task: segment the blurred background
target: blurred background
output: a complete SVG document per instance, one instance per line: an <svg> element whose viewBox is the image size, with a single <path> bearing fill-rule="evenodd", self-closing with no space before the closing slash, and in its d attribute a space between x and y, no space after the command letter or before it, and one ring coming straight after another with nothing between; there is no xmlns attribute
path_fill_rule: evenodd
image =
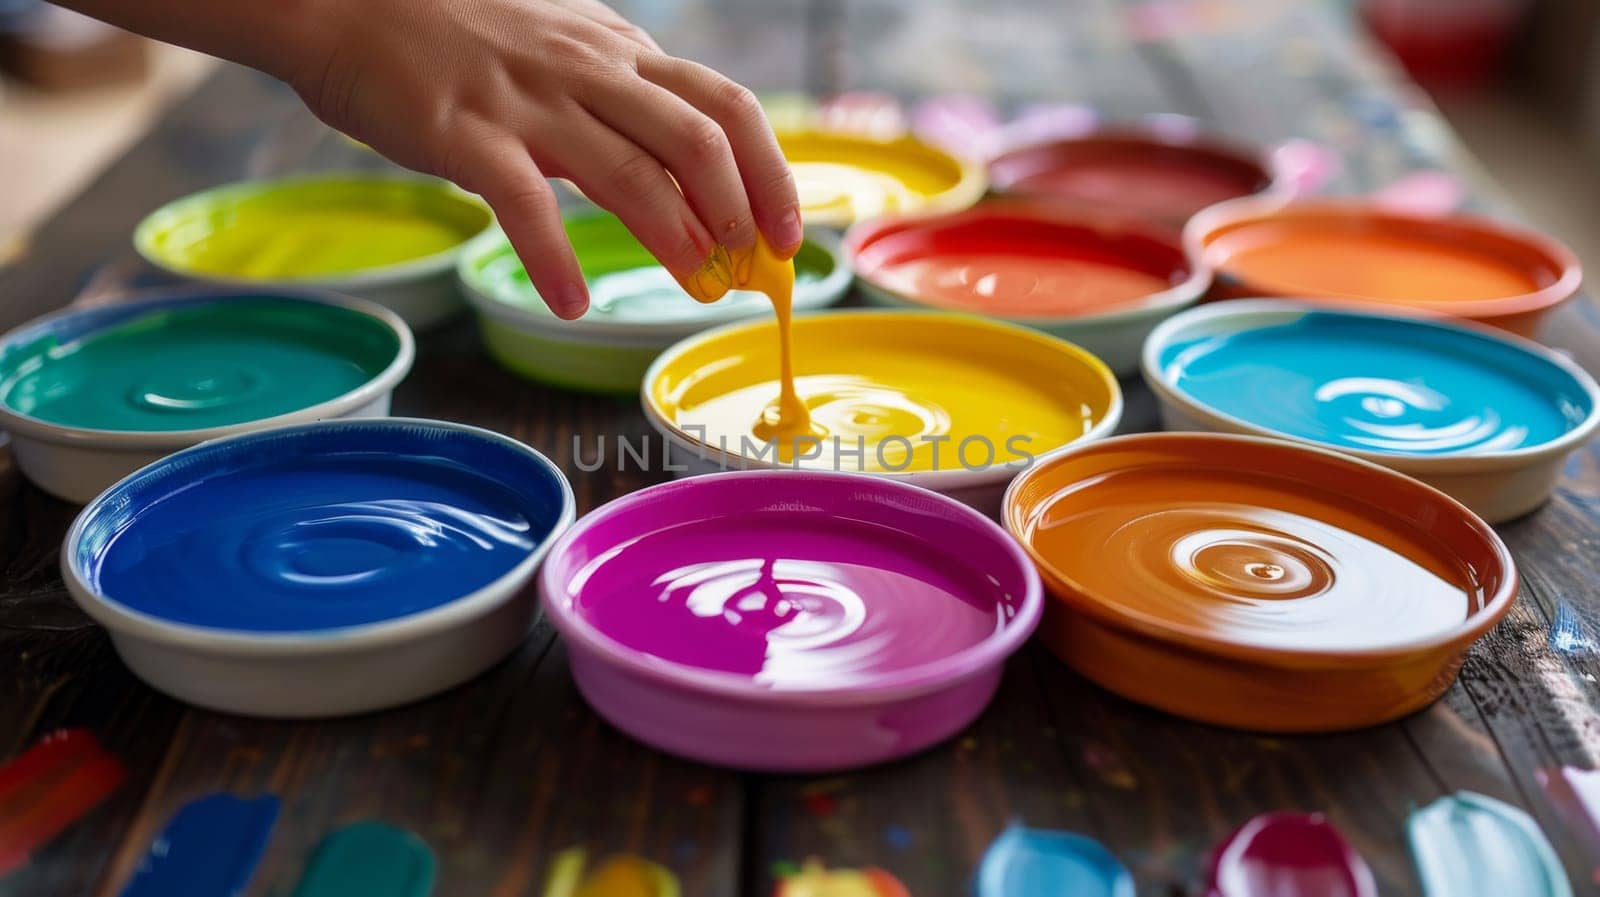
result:
<svg viewBox="0 0 1600 897"><path fill-rule="evenodd" d="M1600 3L1595 0L1282 0L1286 3L1320 4L1401 66L1426 89L1475 157L1532 222L1569 242L1594 270L1600 270L1600 88ZM198 54L140 39L36 0L0 0L0 263L27 228L70 197L216 64ZM675 0L651 0L629 4L647 29L673 21ZM1072 87L1065 83L1061 93L1070 100Z"/></svg>

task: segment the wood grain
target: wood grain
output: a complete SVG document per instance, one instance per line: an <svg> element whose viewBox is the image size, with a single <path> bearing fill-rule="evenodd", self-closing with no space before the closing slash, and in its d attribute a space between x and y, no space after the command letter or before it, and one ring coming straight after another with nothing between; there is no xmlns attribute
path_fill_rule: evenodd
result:
<svg viewBox="0 0 1600 897"><path fill-rule="evenodd" d="M132 772L122 791L0 884L0 895L115 895L151 836L183 801L213 789L278 792L285 809L251 894L288 894L312 844L334 825L374 816L418 831L440 855L442 895L536 896L552 854L569 846L639 853L673 868L692 897L769 894L773 870L814 856L836 865L883 865L921 897L964 894L984 847L1011 822L1081 831L1101 839L1134 870L1142 896L1192 893L1208 847L1249 815L1283 807L1326 811L1369 860L1386 895L1419 893L1402 832L1407 811L1453 789L1474 789L1527 807L1550 835L1581 894L1592 880L1590 859L1538 793L1536 771L1564 763L1590 767L1600 761L1600 596L1600 448L1575 455L1552 506L1502 528L1524 574L1524 595L1508 621L1474 648L1457 685L1429 710L1373 730L1319 737L1268 737L1187 723L1099 691L1035 644L1011 660L993 706L964 734L917 757L844 776L749 776L669 758L627 739L594 716L572 686L562 643L542 623L518 653L471 684L407 708L316 724L251 720L186 708L133 680L102 633L66 600L56 568L59 541L75 510L36 491L0 457L0 756L10 756L58 726L90 726ZM1006 107L1029 102L1088 103L1113 116L1174 110L1259 143L1303 136L1336 148L1346 161L1335 191L1368 192L1411 170L1447 167L1470 179L1479 209L1515 216L1422 97L1358 40L1306 5L1257 0L1151 3L1132 0L988 0L980 13L957 1L815 0L798 3L695 0L631 5L662 43L765 90L885 89L908 100L945 90L987 94ZM0 326L10 326L76 298L162 282L132 256L127 237L139 216L173 196L240 177L386 164L317 124L287 89L251 72L227 67L181 104L30 239L28 253L0 271ZM488 362L470 320L422 335L415 371L394 397L396 414L459 420L503 431L544 451L572 476L581 512L661 478L632 464L584 473L574 465L575 437L644 440L650 433L634 402L567 393L522 381ZM1546 338L1600 369L1600 311L1586 303L1565 311ZM1137 381L1128 381L1125 431L1154 427L1154 401Z"/></svg>

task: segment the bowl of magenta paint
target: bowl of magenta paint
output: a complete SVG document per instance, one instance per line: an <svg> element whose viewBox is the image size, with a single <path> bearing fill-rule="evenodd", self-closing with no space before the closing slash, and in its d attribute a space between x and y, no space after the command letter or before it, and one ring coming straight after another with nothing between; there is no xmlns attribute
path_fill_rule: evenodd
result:
<svg viewBox="0 0 1600 897"><path fill-rule="evenodd" d="M262 717L320 717L368 711L415 700L464 682L500 660L520 643L536 618L534 573L553 541L574 519L574 495L560 470L540 453L506 436L459 424L410 418L316 422L208 442L149 465L114 485L82 510L67 534L61 556L62 575L76 604L107 629L123 661L148 684L189 704Z"/></svg>
<svg viewBox="0 0 1600 897"><path fill-rule="evenodd" d="M49 493L73 502L86 502L115 481L160 457L206 440L279 425L333 418L387 416L392 390L409 372L414 356L413 335L396 313L368 301L312 291L222 291L199 289L141 293L111 305L62 311L25 324L0 337L0 423L12 436L12 452L22 473Z"/></svg>
<svg viewBox="0 0 1600 897"><path fill-rule="evenodd" d="M503 233L494 229L471 242L461 255L457 271L469 303L477 313L486 349L503 367L525 377L573 389L609 393L637 392L650 363L672 343L721 323L772 314L772 303L760 293L735 290L711 305L694 301L614 215L593 212L570 215L563 222L590 291L590 308L579 320L563 320L551 312L529 279L525 268ZM794 257L796 281L792 301L795 312L831 306L849 289L852 274L840 255L838 238L829 232L813 229Z"/></svg>
<svg viewBox="0 0 1600 897"><path fill-rule="evenodd" d="M1164 424L1168 429L1207 430L1274 437L1327 447L1410 474L1450 494L1490 522L1506 521L1536 509L1551 497L1568 456L1585 444L1600 426L1600 387L1591 375L1562 354L1499 329L1458 321L1267 300L1241 301L1203 305L1170 319L1153 332L1144 350L1143 374L1159 401Z"/></svg>
<svg viewBox="0 0 1600 897"><path fill-rule="evenodd" d="M238 287L309 287L333 290L367 299L396 311L413 329L432 327L462 310L463 302L455 275L456 258L467 241L492 226L493 217L486 203L442 180L406 175L362 173L335 173L242 182L209 189L168 203L141 220L134 233L134 246L146 261L176 276Z"/></svg>
<svg viewBox="0 0 1600 897"><path fill-rule="evenodd" d="M1120 377L1137 371L1142 340L1161 320L1199 300L1209 285L1209 273L1189 262L1177 233L1133 218L1111 216L1044 203L1011 200L986 202L965 211L937 215L878 219L853 226L845 238L845 251L868 298L876 304L928 308L985 315L1029 326L1078 344L1100 358Z"/></svg>
<svg viewBox="0 0 1600 897"><path fill-rule="evenodd" d="M863 475L828 472L735 471L674 481L638 491L592 512L557 542L539 579L546 617L567 639L575 683L593 708L619 729L664 751L718 765L768 771L823 771L862 766L904 756L956 734L981 712L997 688L1004 660L1022 645L1038 622L1042 604L1040 580L1022 550L993 522L959 502L918 487Z"/></svg>

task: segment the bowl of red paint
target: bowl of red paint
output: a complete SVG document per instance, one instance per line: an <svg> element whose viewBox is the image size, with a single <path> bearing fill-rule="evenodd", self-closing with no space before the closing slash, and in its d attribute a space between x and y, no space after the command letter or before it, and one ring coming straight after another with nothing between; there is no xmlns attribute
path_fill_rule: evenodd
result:
<svg viewBox="0 0 1600 897"><path fill-rule="evenodd" d="M1507 614L1519 584L1510 552L1489 526L1448 495L1386 468L1339 453L1261 438L1187 433L1129 435L1053 454L1019 476L1006 494L1004 523L1035 561L1051 594L1039 633L1046 646L1087 678L1124 697L1191 719L1249 730L1284 732L1336 731L1374 725L1411 713L1436 699L1451 685L1469 647Z"/></svg>
<svg viewBox="0 0 1600 897"><path fill-rule="evenodd" d="M667 752L722 766L769 771L835 771L885 761L923 749L958 732L982 711L998 685L1004 659L1021 646L1038 622L1043 602L1039 577L1018 545L988 518L950 498L910 485L857 474L800 471L738 471L673 481L632 493L589 514L555 544L539 580L545 614L567 641L575 681L592 708L623 732Z"/></svg>
<svg viewBox="0 0 1600 897"><path fill-rule="evenodd" d="M1142 340L1165 318L1197 302L1209 286L1209 273L1190 263L1175 232L1134 219L1023 201L991 201L965 211L938 215L881 219L856 225L846 234L845 251L869 300L881 305L908 306L981 314L1032 327L1079 344L1104 361L1119 376L1137 371Z"/></svg>
<svg viewBox="0 0 1600 897"><path fill-rule="evenodd" d="M1004 149L988 163L991 188L999 194L1031 197L1137 216L1178 228L1197 212L1216 203L1291 186L1281 176L1268 153L1203 133L1192 127L1168 128L1129 125L1105 127L1056 139L1029 142Z"/></svg>
<svg viewBox="0 0 1600 897"><path fill-rule="evenodd" d="M1548 236L1483 217L1406 211L1368 201L1322 199L1287 203L1249 198L1221 204L1194 216L1184 230L1184 243L1193 262L1213 272L1212 298L1299 297L1461 317L1533 338L1550 312L1576 296L1582 280L1581 266L1571 250Z"/></svg>

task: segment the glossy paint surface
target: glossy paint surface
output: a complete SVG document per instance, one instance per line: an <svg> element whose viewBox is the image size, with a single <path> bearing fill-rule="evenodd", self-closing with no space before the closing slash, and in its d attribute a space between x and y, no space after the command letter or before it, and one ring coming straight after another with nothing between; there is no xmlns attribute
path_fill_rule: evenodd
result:
<svg viewBox="0 0 1600 897"><path fill-rule="evenodd" d="M1513 894L1539 895L1543 897L1570 897L1573 892L1561 862L1535 821L1521 809L1480 794L1465 791L1445 796L1426 806L1413 811L1407 819L1407 835L1427 897L1496 897Z"/></svg>
<svg viewBox="0 0 1600 897"><path fill-rule="evenodd" d="M1044 207L1012 203L987 203L967 211L944 216L869 224L852 235L858 275L880 289L934 307L1013 317L1068 317L1101 313L1135 305L1184 281L1191 271L1176 238L1132 225L1072 217Z"/></svg>
<svg viewBox="0 0 1600 897"><path fill-rule="evenodd" d="M885 214L961 207L976 201L982 193L983 174L939 149L910 137L879 140L859 135L815 131L779 132L778 141L793 170L804 218L809 223L839 226Z"/></svg>
<svg viewBox="0 0 1600 897"><path fill-rule="evenodd" d="M1408 642L1443 633L1460 624L1482 601L1482 587L1472 571L1422 533L1342 495L1336 483L1315 484L1272 476L1271 471L1152 464L1102 472L1089 481L1063 480L1056 495L1040 504L1027 521L1026 540L1054 568L1068 572L1082 588L1118 608L1232 643L1291 649L1361 649Z"/></svg>
<svg viewBox="0 0 1600 897"><path fill-rule="evenodd" d="M1292 812L1274 812L1252 818L1216 846L1209 861L1207 873L1208 897L1377 897L1377 889L1370 868L1339 831L1321 815Z"/></svg>
<svg viewBox="0 0 1600 897"><path fill-rule="evenodd" d="M1197 211L1215 203L1256 193L1270 186L1270 176L1260 163L1241 155L1195 145L1174 144L1155 137L1089 135L1081 138L1041 143L1010 150L989 163L990 176L997 190L1118 210L1179 224Z"/></svg>
<svg viewBox="0 0 1600 897"><path fill-rule="evenodd" d="M221 629L263 632L326 630L392 619L437 607L489 584L523 561L545 538L561 514L562 492L551 471L507 444L470 434L417 425L369 425L289 431L200 446L120 484L114 497L91 508L92 519L74 550L89 587L125 607L169 621Z"/></svg>
<svg viewBox="0 0 1600 897"><path fill-rule="evenodd" d="M122 897L231 897L244 893L266 847L279 812L278 798L268 795L249 800L219 793L197 798L179 809L153 841L144 858L121 893Z"/></svg>
<svg viewBox="0 0 1600 897"><path fill-rule="evenodd" d="M412 179L351 178L322 178L276 182L246 183L197 194L162 208L140 224L136 239L142 251L171 268L195 274L252 280L289 280L323 278L379 269L447 252L487 227L492 219L485 205L443 183Z"/></svg>
<svg viewBox="0 0 1600 897"><path fill-rule="evenodd" d="M1404 455L1480 454L1533 447L1558 439L1581 424L1593 409L1585 389L1567 371L1521 347L1478 333L1432 323L1339 312L1309 312L1286 321L1257 324L1247 316L1204 327L1204 335L1182 336L1161 348L1158 360L1162 382L1217 412L1289 435L1338 447Z"/></svg>
<svg viewBox="0 0 1600 897"><path fill-rule="evenodd" d="M1108 370L1086 353L1062 341L982 321L932 313L822 313L797 318L793 327L796 392L809 411L814 442L795 440L769 446L752 428L781 389L776 327L758 324L684 342L646 387L648 399L669 423L716 449L738 454L760 454L804 466L859 471L920 471L1015 464L1078 438L1108 416L1120 398Z"/></svg>
<svg viewBox="0 0 1600 897"><path fill-rule="evenodd" d="M8 346L0 356L0 401L13 411L63 426L116 431L176 431L222 426L277 416L331 400L365 384L391 364L399 351L399 339L383 321L350 309L318 302L268 297L239 297L206 302L161 303L128 315L111 308L88 313L81 324L68 319Z"/></svg>

